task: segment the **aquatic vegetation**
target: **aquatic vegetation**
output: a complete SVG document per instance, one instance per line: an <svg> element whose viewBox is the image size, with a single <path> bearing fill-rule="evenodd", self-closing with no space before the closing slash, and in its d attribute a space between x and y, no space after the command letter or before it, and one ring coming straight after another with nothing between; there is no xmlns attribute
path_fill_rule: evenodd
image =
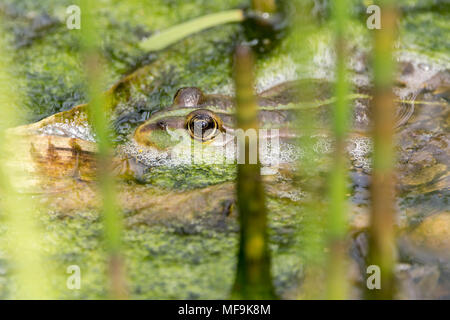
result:
<svg viewBox="0 0 450 320"><path fill-rule="evenodd" d="M236 277L231 296L235 299L271 299L275 298L271 272L271 258L268 249L267 223L268 218L266 208L264 189L261 179L261 163L257 158L256 163L251 163L250 160L245 161L237 166L237 179L236 194L240 228L239 248ZM235 62L236 104L236 120L237 128L244 130L259 130L257 101L253 91L253 58L251 48L243 46L236 47ZM250 158L252 151L250 146L251 138L247 143L244 135L237 138L241 143L239 151L244 153L243 158Z"/></svg>
<svg viewBox="0 0 450 320"><path fill-rule="evenodd" d="M335 87L336 102L333 112L333 128L335 140L335 153L334 164L330 172L330 212L328 218L328 238L330 250L327 294L329 299L346 299L348 289L346 275L347 263L347 247L346 243L347 221L347 202L346 195L348 191L346 187L348 180L346 166L345 143L351 111L346 96L349 91L349 86L346 71L345 59L348 48L346 48L346 24L348 12L348 3L344 1L335 2L334 6L336 29L335 42L337 59L336 66L336 89Z"/></svg>
<svg viewBox="0 0 450 320"><path fill-rule="evenodd" d="M369 258L370 264L377 266L381 271L380 278L384 286L378 291L366 291L378 299L392 299L394 295L394 279L395 251L394 218L395 214L394 203L394 179L393 166L395 159L393 142L394 130L394 97L392 93L392 87L395 67L392 53L396 36L396 22L397 12L394 4L389 1L383 1L384 18L385 28L375 31L374 38L373 66L374 70L374 108L373 135L374 143L373 166L371 193L371 214Z"/></svg>
<svg viewBox="0 0 450 320"><path fill-rule="evenodd" d="M87 2L82 2L83 16L83 29L80 40L83 53L88 91L90 99L88 107L89 122L93 127L96 136L97 148L97 168L100 193L102 204L103 235L108 253L108 266L109 294L112 299L124 299L128 296L125 282L124 269L124 263L121 256L122 214L116 202L117 197L115 191L114 179L108 169L110 167L111 147L109 125L107 114L109 113L108 102L107 98L103 95L100 84L103 76L101 67L98 47L99 39L96 30L95 17L91 9L92 5Z"/></svg>
<svg viewBox="0 0 450 320"><path fill-rule="evenodd" d="M25 181L23 177L25 173L19 169L10 167L8 160L15 156L11 149L20 150L25 146L14 146L14 138L8 134L7 129L13 127L19 123L15 110L20 103L20 98L15 94L14 85L14 78L11 74L11 70L7 63L8 53L5 49L0 49L0 111L2 118L0 126L0 220L7 230L2 230L1 248L8 260L7 268L11 268L14 280L7 288L9 295L17 299L32 299L53 298L53 293L49 285L49 280L42 256L41 230L37 220L33 214L36 205L29 195L20 194L20 184ZM2 34L2 23L0 19L0 31ZM0 41L0 46L4 48L2 41Z"/></svg>
<svg viewBox="0 0 450 320"><path fill-rule="evenodd" d="M151 1L103 1L108 10L94 9L99 41L94 45L103 76L85 79L82 49L76 31L67 31L64 23L66 2L5 0L0 6L0 15L5 22L7 45L18 65L14 70L18 92L24 100L16 106L19 115L29 112L19 124L26 124L9 130L17 146L9 165L26 170L27 175L12 182L24 193L33 192L33 196L43 207L33 213L45 231L42 256L51 272L52 287L59 298L99 298L107 296L108 255L121 248L130 298L228 298L232 288L239 244L235 153L229 159L215 152L219 147L220 128L234 129L235 88L232 77L234 47L249 38L248 26L233 22L183 38L166 50L148 53L138 45L151 35L197 17L250 5L250 1ZM271 256L274 291L281 298L326 297L326 263L332 246L348 241L348 251L333 250L328 297L361 298L366 276L371 174L380 169L370 160L380 154L379 145L370 138L374 102L372 79L374 70L367 59L373 49L371 33L365 26L365 2L347 1L353 9L338 25L328 2L305 2L303 25L285 29L266 51L255 47L255 89L261 129L284 129L277 166L270 166L271 158L261 160L267 211L267 249ZM399 2L402 12L396 56L399 67L393 98L396 111L392 145L398 156L392 167L397 179L396 188L394 232L398 235L398 262L394 270L399 290L395 297L442 297L448 294L448 261L444 257L448 200L448 61L444 1ZM98 153L105 155L110 150L109 164L101 167L116 178L114 198L123 215L120 229L110 229L114 245L104 242L104 222L101 218L102 200L98 192ZM8 298L13 280L9 257L0 250L0 296ZM177 104L185 87L203 91L202 102L185 107ZM68 265L79 265L82 272L81 290L67 290ZM109 112L101 114L100 133L89 119L101 103L91 97L104 97ZM346 292L343 284L331 281L346 271L336 266L349 255L346 284L352 288ZM195 135L192 119L214 129L212 135ZM335 34L346 34L346 55L335 49ZM200 141L199 158L191 157L192 141ZM176 128L184 144L172 139ZM7 229L2 224L0 238L4 239ZM352 89L342 86L347 78ZM346 109L350 122L344 124ZM327 180L333 167L334 179ZM330 189L335 195L330 203Z"/></svg>

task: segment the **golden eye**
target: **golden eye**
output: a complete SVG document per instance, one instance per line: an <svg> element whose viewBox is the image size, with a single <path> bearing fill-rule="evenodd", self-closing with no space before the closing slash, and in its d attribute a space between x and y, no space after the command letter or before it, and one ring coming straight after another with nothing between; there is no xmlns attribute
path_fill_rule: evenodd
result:
<svg viewBox="0 0 450 320"><path fill-rule="evenodd" d="M195 140L205 141L213 139L219 132L220 128L220 124L219 122L213 113L207 110L196 110L188 115L187 119L186 124L187 129L192 138L197 139Z"/></svg>

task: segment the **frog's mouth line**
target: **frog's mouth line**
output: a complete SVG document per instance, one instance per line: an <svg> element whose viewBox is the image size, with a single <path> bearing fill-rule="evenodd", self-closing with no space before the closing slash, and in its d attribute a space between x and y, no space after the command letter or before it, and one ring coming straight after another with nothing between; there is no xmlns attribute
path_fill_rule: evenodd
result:
<svg viewBox="0 0 450 320"><path fill-rule="evenodd" d="M120 154L131 157L148 168L157 167L168 167L187 166L191 167L216 165L220 166L230 164L237 164L239 159L237 143L237 138L235 134L224 135L224 140L220 143L202 143L190 138L184 131L185 139L189 142L185 145L181 144L168 150L161 150L151 147L143 146L132 140L120 147ZM266 133L260 135L264 145L263 152L258 152L261 165L267 168L275 168L280 165L293 165L304 156L304 150L296 144L296 139L298 135L293 136L290 140L281 139L274 129L274 134L268 133L268 130L262 129L261 131ZM370 157L372 150L372 142L370 138L362 135L354 135L348 139L347 151L350 159L354 166L360 168L366 172L370 172L371 168ZM314 152L318 154L330 154L333 150L333 140L330 135L323 133L319 133L312 136L315 140L313 147ZM250 155L247 159L241 158L241 163L249 162L252 158L254 164L256 158ZM173 136L177 137L180 135L176 134Z"/></svg>

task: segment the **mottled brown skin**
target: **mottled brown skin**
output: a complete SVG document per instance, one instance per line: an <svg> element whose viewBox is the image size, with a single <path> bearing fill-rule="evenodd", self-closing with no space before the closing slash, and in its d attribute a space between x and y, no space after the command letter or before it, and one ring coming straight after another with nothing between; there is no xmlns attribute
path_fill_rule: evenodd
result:
<svg viewBox="0 0 450 320"><path fill-rule="evenodd" d="M77 140L73 138L67 141L63 138L57 137L47 137L47 148L41 153L42 147L37 145L41 141L31 142L30 153L40 172L44 176L54 178L59 178L65 176L72 176L73 178L88 181L95 179L96 174L95 156L96 156L95 150L90 151L86 149L86 145L81 146Z"/></svg>
<svg viewBox="0 0 450 320"><path fill-rule="evenodd" d="M293 139L299 134L296 127L297 119L304 112L314 113L317 123L317 131L324 132L331 124L331 113L333 88L332 83L322 80L313 80L309 79L285 82L260 93L257 97L257 103L260 110L258 117L261 128L274 129L279 129L281 139ZM179 88L175 95L172 105L153 114L151 118L137 128L134 134L135 141L144 146L161 149L148 138L154 132L170 129L187 129L190 112L204 113L209 112L216 122L220 123L221 131L233 132L235 124L234 112L235 106L235 101L234 97L216 94L205 94L199 88L191 87ZM371 100L369 87L357 87L354 92L360 96L348 101L354 101L356 106L353 111L352 132L366 135L370 129L369 120L371 116ZM400 127L405 124L414 112L414 104L404 101L398 104L398 109L396 113L396 127ZM302 98L299 90L306 82L315 95L314 99L309 103L313 106L299 111L294 109L294 103L306 103Z"/></svg>
<svg viewBox="0 0 450 320"><path fill-rule="evenodd" d="M185 109L192 110L205 110L205 112L210 112L217 122L221 124L221 130L227 130L232 132L234 127L234 114L235 102L234 97L217 94L204 94L199 88L191 87L185 87L178 90L174 97L173 104L167 108L152 115L150 119L136 129L134 135L134 139L139 143L145 146L156 147L148 141L147 136L153 131L171 129L187 129L187 115L169 115L173 111ZM280 129L282 136L289 138L294 136L293 130L288 130L282 127L295 121L293 111L277 109L278 106L284 106L289 104L298 102L300 98L297 92L299 81L292 81L278 85L263 92L257 97L258 105L261 109L259 113L259 120L263 127L276 128ZM323 94L331 89L329 83L317 81L317 88ZM153 120L164 115L163 119Z"/></svg>

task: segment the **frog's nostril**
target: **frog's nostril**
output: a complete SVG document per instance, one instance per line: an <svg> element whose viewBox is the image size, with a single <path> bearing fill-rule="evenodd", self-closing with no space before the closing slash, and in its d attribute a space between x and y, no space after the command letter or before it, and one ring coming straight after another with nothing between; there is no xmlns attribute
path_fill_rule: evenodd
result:
<svg viewBox="0 0 450 320"><path fill-rule="evenodd" d="M166 129L167 125L167 124L166 122L161 120L162 121L158 121L157 124L157 126L161 129Z"/></svg>
<svg viewBox="0 0 450 320"><path fill-rule="evenodd" d="M191 107L195 107L199 105L203 102L204 98L203 92L199 89L195 87L184 87L179 89L176 93L174 97L174 102L173 100L174 105L180 106Z"/></svg>

